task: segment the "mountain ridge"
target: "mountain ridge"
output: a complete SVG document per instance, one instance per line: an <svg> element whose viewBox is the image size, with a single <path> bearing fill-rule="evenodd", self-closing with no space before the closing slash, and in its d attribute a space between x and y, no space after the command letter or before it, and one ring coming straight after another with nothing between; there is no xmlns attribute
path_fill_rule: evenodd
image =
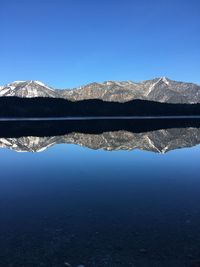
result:
<svg viewBox="0 0 200 267"><path fill-rule="evenodd" d="M182 103L191 104L200 103L200 86L194 83L174 81L166 77L159 77L151 80L147 80L139 82L127 81L107 81L100 83L95 82L71 89L55 89L39 81L16 81L4 86L0 86L0 96L8 97L11 96L26 98L42 97L61 98L72 101L76 101L92 99L98 99L109 102L117 102L122 103L137 99L153 101L164 103Z"/></svg>

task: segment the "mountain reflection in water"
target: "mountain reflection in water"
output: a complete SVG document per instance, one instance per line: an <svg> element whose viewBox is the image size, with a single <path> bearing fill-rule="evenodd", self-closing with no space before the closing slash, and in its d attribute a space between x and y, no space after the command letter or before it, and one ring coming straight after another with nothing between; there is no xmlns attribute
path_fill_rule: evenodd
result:
<svg viewBox="0 0 200 267"><path fill-rule="evenodd" d="M173 121L168 120L164 121L156 121L154 120L150 122L122 122L120 121L107 124L107 122L82 122L68 122L68 124L60 122L57 124L53 122L34 123L30 122L18 123L17 125L13 122L0 124L1 133L0 140L0 147L12 149L18 152L41 152L48 148L58 144L74 144L96 150L101 149L109 151L118 150L132 150L136 149L155 152L162 153L181 148L190 147L200 144L200 135L199 120L193 121Z"/></svg>

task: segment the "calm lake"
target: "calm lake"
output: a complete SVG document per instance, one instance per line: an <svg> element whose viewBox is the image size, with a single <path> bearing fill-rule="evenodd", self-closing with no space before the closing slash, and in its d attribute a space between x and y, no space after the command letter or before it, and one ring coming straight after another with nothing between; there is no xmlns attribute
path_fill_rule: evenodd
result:
<svg viewBox="0 0 200 267"><path fill-rule="evenodd" d="M0 130L0 236L0 267L63 267L67 266L78 267L115 267L122 266L155 267L159 266L174 267L200 267L200 121L192 122L148 122L134 122L120 123L108 121L103 124L76 122L68 124L30 123L26 122L18 123L0 123Z"/></svg>

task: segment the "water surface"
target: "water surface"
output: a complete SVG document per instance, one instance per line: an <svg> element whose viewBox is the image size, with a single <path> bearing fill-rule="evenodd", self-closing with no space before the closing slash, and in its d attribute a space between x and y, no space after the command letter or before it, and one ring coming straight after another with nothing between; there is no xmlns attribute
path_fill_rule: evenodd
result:
<svg viewBox="0 0 200 267"><path fill-rule="evenodd" d="M128 131L122 128L99 133L70 132L63 135L43 136L27 135L19 129L8 133L0 138L0 165L1 169L0 188L0 266L26 267L49 266L107 266L111 267L120 266L199 266L200 258L199 246L200 242L200 167L199 163L200 153L200 127L193 127L163 128L146 131ZM31 130L30 126L26 126L26 130Z"/></svg>

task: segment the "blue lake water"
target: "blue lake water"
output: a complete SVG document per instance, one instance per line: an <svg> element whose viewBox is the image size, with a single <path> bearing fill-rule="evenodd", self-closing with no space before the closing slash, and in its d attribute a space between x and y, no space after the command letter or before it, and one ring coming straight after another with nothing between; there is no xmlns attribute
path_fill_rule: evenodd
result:
<svg viewBox="0 0 200 267"><path fill-rule="evenodd" d="M165 153L135 149L127 150L123 146L122 150L109 148L96 150L83 146L72 144L56 144L42 149L37 153L25 152L17 153L16 139L11 149L4 147L12 141L1 137L0 142L5 145L0 151L0 267L74 266L97 267L134 266L200 266L200 146L196 144L190 147L175 148ZM170 142L174 140L172 135ZM152 139L148 144L152 145Z"/></svg>

